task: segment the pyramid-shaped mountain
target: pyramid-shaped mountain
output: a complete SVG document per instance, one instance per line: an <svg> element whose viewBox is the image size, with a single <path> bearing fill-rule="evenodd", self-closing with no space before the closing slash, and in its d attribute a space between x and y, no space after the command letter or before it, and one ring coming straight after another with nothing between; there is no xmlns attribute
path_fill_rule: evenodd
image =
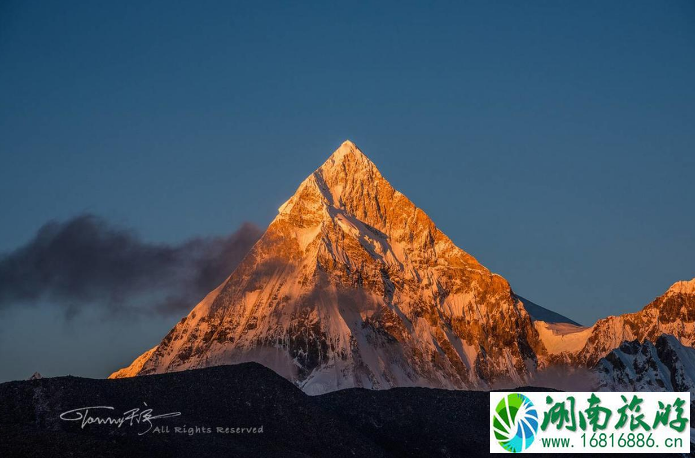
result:
<svg viewBox="0 0 695 458"><path fill-rule="evenodd" d="M299 186L237 269L173 328L160 344L111 377L144 375L250 361L260 362L293 381L307 393L316 394L348 387L385 388L400 386L418 386L452 388L487 388L496 382L523 383L538 364L537 355L545 353L531 318L504 278L489 271L442 233L422 210L393 188L376 167L353 143L347 141Z"/></svg>

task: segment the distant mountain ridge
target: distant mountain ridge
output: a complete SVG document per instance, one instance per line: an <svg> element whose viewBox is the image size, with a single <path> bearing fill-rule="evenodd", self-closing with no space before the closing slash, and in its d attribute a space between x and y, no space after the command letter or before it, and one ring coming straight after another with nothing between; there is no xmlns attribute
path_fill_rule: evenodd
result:
<svg viewBox="0 0 695 458"><path fill-rule="evenodd" d="M548 332L541 332L541 339L549 353L549 362L593 367L605 356L625 342L634 340L655 342L662 334L671 335L685 346L692 347L695 342L695 278L689 281L680 281L675 283L663 294L637 312L603 318L590 327L582 328L568 329L567 340L572 340L573 344L560 348L557 337Z"/></svg>

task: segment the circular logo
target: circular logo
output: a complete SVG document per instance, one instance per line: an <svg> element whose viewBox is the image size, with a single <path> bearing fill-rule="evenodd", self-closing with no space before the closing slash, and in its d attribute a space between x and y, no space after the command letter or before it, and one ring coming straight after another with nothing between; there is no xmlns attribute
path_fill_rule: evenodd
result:
<svg viewBox="0 0 695 458"><path fill-rule="evenodd" d="M533 443L538 429L538 413L534 405L529 398L522 394L517 393L513 393L504 397L496 406L492 424L494 434L501 447L510 452L517 453L524 451Z"/></svg>

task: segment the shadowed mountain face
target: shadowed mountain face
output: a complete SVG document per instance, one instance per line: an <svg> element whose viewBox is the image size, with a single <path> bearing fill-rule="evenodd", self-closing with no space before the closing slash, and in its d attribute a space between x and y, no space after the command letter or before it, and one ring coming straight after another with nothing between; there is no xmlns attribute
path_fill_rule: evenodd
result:
<svg viewBox="0 0 695 458"><path fill-rule="evenodd" d="M580 324L558 313L543 307L527 299L517 295L516 297L521 301L524 307L534 321L542 321L551 324L563 323L577 326L581 326Z"/></svg>
<svg viewBox="0 0 695 458"><path fill-rule="evenodd" d="M88 457L318 457L465 457L488 456L489 444L488 414L489 394L485 392L415 388L398 388L380 391L360 389L348 389L320 396L308 396L290 383L265 367L252 363L116 380L98 380L64 377L0 384L0 454L3 458ZM86 406L111 406L114 410L92 410L89 415L116 417L133 408L153 408L152 415L180 412L180 416L150 420L155 428L143 435L137 435L148 428L146 421L132 425L86 424L83 429L79 421L60 420L61 413ZM262 432L218 432L217 428L262 428Z"/></svg>
<svg viewBox="0 0 695 458"><path fill-rule="evenodd" d="M600 360L594 371L598 374L599 388L608 391L684 391L695 392L695 349L689 346L684 346L673 336L664 334L653 342L646 340L641 343L637 340L631 342L625 341L616 349Z"/></svg>

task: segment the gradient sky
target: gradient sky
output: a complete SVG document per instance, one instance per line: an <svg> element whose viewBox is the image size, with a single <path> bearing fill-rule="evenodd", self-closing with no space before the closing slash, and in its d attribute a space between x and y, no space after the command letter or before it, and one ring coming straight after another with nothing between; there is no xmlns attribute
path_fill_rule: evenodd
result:
<svg viewBox="0 0 695 458"><path fill-rule="evenodd" d="M695 277L695 1L619 1L343 2L111 2L5 1L0 4L0 253L25 244L46 221L91 212L139 232L147 241L175 243L192 236L230 234L245 220L265 227L299 183L347 138L356 142L395 187L426 211L445 233L489 268L507 278L517 293L587 325L606 315L638 310L676 281ZM71 374L102 377L159 341L178 317L147 322L105 318L89 312L68 323L47 305L7 310L0 315L0 380L27 377L36 369L47 375Z"/></svg>

